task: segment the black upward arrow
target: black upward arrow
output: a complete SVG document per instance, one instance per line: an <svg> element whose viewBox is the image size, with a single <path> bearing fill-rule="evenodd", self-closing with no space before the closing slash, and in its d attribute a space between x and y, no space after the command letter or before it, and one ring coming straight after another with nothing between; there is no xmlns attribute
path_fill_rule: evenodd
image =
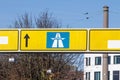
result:
<svg viewBox="0 0 120 80"><path fill-rule="evenodd" d="M26 34L24 38L26 42L25 45L25 47L28 47L28 39L30 38L28 34Z"/></svg>

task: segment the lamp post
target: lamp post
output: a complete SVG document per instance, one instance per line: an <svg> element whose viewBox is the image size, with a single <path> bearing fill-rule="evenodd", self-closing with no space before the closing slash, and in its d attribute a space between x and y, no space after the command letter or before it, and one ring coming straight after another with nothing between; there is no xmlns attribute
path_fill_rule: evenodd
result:
<svg viewBox="0 0 120 80"><path fill-rule="evenodd" d="M102 75L102 80L108 80L108 53L103 53L103 58L102 71L103 72ZM109 26L109 7L108 6L104 6L103 8L104 20L103 24L104 22L103 26L104 28L108 28Z"/></svg>

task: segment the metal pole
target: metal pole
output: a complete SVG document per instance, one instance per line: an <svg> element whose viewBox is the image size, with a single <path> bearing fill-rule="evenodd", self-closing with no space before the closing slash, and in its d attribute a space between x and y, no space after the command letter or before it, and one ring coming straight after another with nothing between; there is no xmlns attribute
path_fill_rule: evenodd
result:
<svg viewBox="0 0 120 80"><path fill-rule="evenodd" d="M102 75L102 80L108 80L108 53L103 53L103 58L102 71L103 72ZM108 6L104 6L103 8L104 18L104 22L103 26L104 28L108 28L109 26L109 7Z"/></svg>
<svg viewBox="0 0 120 80"><path fill-rule="evenodd" d="M103 26L104 28L108 28L109 26L109 7L108 6L104 6L103 8L104 18L104 22Z"/></svg>

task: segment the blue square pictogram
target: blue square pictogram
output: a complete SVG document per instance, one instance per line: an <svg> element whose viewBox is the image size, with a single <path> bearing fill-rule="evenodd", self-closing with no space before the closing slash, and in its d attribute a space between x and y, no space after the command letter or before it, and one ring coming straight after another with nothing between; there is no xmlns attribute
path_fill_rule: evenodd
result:
<svg viewBox="0 0 120 80"><path fill-rule="evenodd" d="M69 48L69 39L70 41L69 37L69 35L70 37L69 32L47 32L47 46L46 44L47 48Z"/></svg>

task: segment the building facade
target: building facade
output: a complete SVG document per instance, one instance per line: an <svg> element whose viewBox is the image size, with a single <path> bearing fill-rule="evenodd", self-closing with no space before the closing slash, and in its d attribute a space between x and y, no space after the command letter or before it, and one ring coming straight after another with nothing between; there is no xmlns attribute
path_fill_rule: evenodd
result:
<svg viewBox="0 0 120 80"><path fill-rule="evenodd" d="M103 60L102 62L103 58L102 60L103 54L85 54L84 57L84 80L102 80L102 66ZM108 80L120 80L120 54L108 54Z"/></svg>

